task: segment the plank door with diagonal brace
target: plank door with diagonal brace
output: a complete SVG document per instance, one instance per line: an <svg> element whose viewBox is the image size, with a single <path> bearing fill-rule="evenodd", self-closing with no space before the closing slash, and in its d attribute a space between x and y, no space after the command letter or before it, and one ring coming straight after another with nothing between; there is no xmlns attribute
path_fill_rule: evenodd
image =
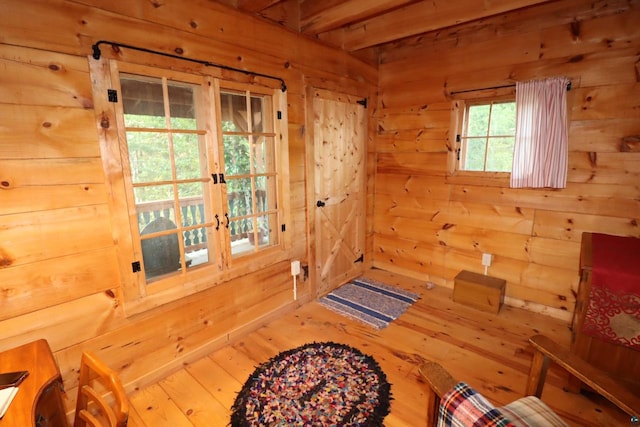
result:
<svg viewBox="0 0 640 427"><path fill-rule="evenodd" d="M365 245L366 151L366 135L367 127L364 103L359 105L358 98L316 89L313 94L314 175L315 243L316 250L315 260L317 295L323 295L362 272Z"/></svg>

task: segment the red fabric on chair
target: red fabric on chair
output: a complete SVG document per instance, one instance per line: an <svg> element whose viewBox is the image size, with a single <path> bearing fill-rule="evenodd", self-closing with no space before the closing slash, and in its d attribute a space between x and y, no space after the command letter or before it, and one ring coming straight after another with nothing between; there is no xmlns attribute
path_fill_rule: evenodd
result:
<svg viewBox="0 0 640 427"><path fill-rule="evenodd" d="M591 288L587 310L583 326L583 331L592 336L617 344L622 345L640 350L640 239L593 233L592 237L593 249Z"/></svg>

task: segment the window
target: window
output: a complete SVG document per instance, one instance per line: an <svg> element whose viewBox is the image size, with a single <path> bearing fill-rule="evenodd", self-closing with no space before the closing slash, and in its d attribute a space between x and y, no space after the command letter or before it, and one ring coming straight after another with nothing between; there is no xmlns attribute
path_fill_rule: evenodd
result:
<svg viewBox="0 0 640 427"><path fill-rule="evenodd" d="M464 115L462 123L462 131L459 138L459 170L489 172L511 172L516 122L516 105L514 100L467 101L462 110Z"/></svg>
<svg viewBox="0 0 640 427"><path fill-rule="evenodd" d="M278 215L276 199L277 190L276 181L275 136L270 118L273 114L268 96L251 94L250 92L222 91L221 98L223 146L230 230L232 255L238 255L248 251L254 251L267 246L277 244L278 240L277 226L278 222ZM250 245L243 244L245 237Z"/></svg>
<svg viewBox="0 0 640 427"><path fill-rule="evenodd" d="M98 88L111 81L118 96L117 102L104 104L108 93L96 93L94 98L101 97L95 109L110 105L117 119L118 132L104 137L103 160L108 176L121 176L121 180L111 179L113 194L122 194L125 202L112 202L112 214L116 217L114 228L119 235L126 234L131 238L118 239L126 300L137 306L133 312L187 295L219 282L287 258L288 241L285 235L288 208L284 168L287 164L286 119L281 119L286 101L280 89L222 81L211 76L179 72L111 61L96 78ZM119 150L105 150L115 145Z"/></svg>
<svg viewBox="0 0 640 427"><path fill-rule="evenodd" d="M133 232L140 235L143 262L142 266L148 285L168 274L177 273L209 262L214 224L212 214L204 207L211 205L212 197L209 186L211 165L210 152L205 141L206 129L203 109L201 85L192 83L170 80L165 77L149 77L121 73L120 79L125 136L121 142L128 154L129 178L137 218Z"/></svg>

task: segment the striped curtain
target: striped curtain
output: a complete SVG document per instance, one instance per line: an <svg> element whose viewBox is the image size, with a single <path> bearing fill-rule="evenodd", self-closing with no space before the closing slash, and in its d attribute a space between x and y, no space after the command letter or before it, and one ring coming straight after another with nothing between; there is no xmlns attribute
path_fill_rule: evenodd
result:
<svg viewBox="0 0 640 427"><path fill-rule="evenodd" d="M568 138L566 100L567 85L570 81L562 76L549 79L516 83L516 130L513 161L510 183L511 188L566 188L568 158Z"/></svg>

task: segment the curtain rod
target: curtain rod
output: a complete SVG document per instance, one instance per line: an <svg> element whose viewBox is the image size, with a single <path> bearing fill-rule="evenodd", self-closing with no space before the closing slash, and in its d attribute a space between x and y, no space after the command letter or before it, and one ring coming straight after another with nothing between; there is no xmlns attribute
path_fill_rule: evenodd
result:
<svg viewBox="0 0 640 427"><path fill-rule="evenodd" d="M282 92L286 92L287 88L284 79L275 76L254 72L219 64L213 63L208 61L195 59L149 49L106 40L101 40L92 45L93 55L92 55L94 59L99 60L101 56L100 44L109 44L116 47L121 47L162 56L183 60L196 63L210 67L214 67L226 70L238 72L248 75L257 76L279 81L281 84L281 88Z"/></svg>
<svg viewBox="0 0 640 427"><path fill-rule="evenodd" d="M464 93L474 92L486 90L500 89L514 87L517 85L515 84L508 84L510 85L505 85L489 87L477 89L470 89L450 92L450 95L454 95ZM572 87L571 80L567 85L567 91L570 91Z"/></svg>

